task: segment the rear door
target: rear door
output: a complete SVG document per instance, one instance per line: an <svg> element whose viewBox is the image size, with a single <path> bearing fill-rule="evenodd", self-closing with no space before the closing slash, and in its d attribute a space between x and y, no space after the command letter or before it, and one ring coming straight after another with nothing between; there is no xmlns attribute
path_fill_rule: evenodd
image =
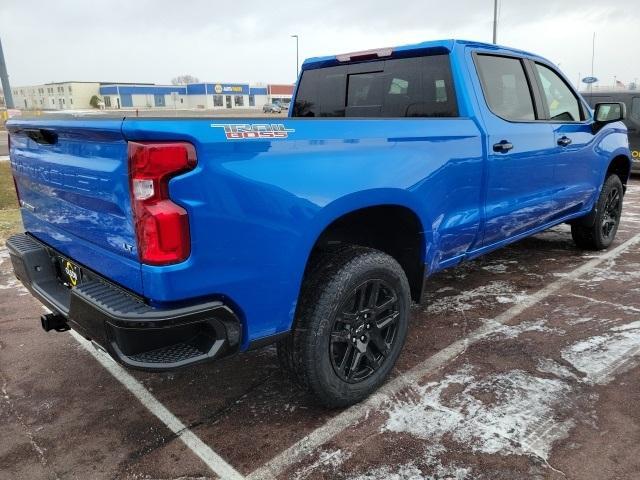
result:
<svg viewBox="0 0 640 480"><path fill-rule="evenodd" d="M484 246L488 246L514 237L548 222L555 210L553 183L554 173L553 162L549 155L554 147L552 126L537 121L543 114L536 109L539 102L534 101L536 91L528 79L525 60L518 57L479 53L474 56L484 98L479 101L486 106L483 110L488 139L488 160L486 185Z"/></svg>
<svg viewBox="0 0 640 480"><path fill-rule="evenodd" d="M138 258L129 191L127 143L121 132L122 120L103 119L85 120L54 119L56 120L19 120L8 123L11 140L10 160L19 195L23 220L26 231L57 250L64 256L109 278L137 292L142 293L140 266Z"/></svg>

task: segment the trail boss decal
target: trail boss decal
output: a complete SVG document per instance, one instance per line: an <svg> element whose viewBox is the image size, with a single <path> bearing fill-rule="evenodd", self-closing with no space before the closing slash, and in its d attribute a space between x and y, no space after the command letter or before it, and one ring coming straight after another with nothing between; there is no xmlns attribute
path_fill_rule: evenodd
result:
<svg viewBox="0 0 640 480"><path fill-rule="evenodd" d="M211 124L211 128L221 128L224 130L226 138L229 140L248 139L279 139L288 138L289 134L295 132L295 130L286 128L284 124Z"/></svg>

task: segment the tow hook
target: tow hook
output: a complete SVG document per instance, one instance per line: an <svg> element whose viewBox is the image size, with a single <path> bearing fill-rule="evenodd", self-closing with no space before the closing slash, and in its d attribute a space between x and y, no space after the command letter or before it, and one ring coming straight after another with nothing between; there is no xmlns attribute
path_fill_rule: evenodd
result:
<svg viewBox="0 0 640 480"><path fill-rule="evenodd" d="M70 330L70 328L65 318L61 315L53 313L41 315L41 324L43 329L47 332L54 330L58 332L62 332Z"/></svg>

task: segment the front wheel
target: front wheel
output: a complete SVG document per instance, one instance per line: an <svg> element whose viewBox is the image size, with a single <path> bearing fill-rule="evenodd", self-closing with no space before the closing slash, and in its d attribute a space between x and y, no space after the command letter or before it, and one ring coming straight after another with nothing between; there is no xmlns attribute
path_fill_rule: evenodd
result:
<svg viewBox="0 0 640 480"><path fill-rule="evenodd" d="M613 174L606 179L595 207L595 220L592 226L586 226L576 223L571 225L571 230L573 239L577 246L584 249L595 250L599 250L606 249L613 241L617 232L620 221L622 210L624 192L622 183L620 179L617 175Z"/></svg>
<svg viewBox="0 0 640 480"><path fill-rule="evenodd" d="M377 389L386 379L398 358L406 337L410 304L409 285L404 271L392 257L373 249L358 247L350 247L345 250L320 255L315 263L317 267L309 274L302 291L295 326L291 335L278 344L278 353L282 364L293 373L296 380L310 391L327 407L343 407L360 401Z"/></svg>

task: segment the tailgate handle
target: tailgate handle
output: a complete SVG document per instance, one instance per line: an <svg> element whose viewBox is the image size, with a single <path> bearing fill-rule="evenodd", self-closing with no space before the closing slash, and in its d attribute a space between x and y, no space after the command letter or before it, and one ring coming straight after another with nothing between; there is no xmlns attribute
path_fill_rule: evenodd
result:
<svg viewBox="0 0 640 480"><path fill-rule="evenodd" d="M26 129L22 131L30 138L37 143L42 144L52 145L57 143L58 139L58 134L52 130L40 129Z"/></svg>

